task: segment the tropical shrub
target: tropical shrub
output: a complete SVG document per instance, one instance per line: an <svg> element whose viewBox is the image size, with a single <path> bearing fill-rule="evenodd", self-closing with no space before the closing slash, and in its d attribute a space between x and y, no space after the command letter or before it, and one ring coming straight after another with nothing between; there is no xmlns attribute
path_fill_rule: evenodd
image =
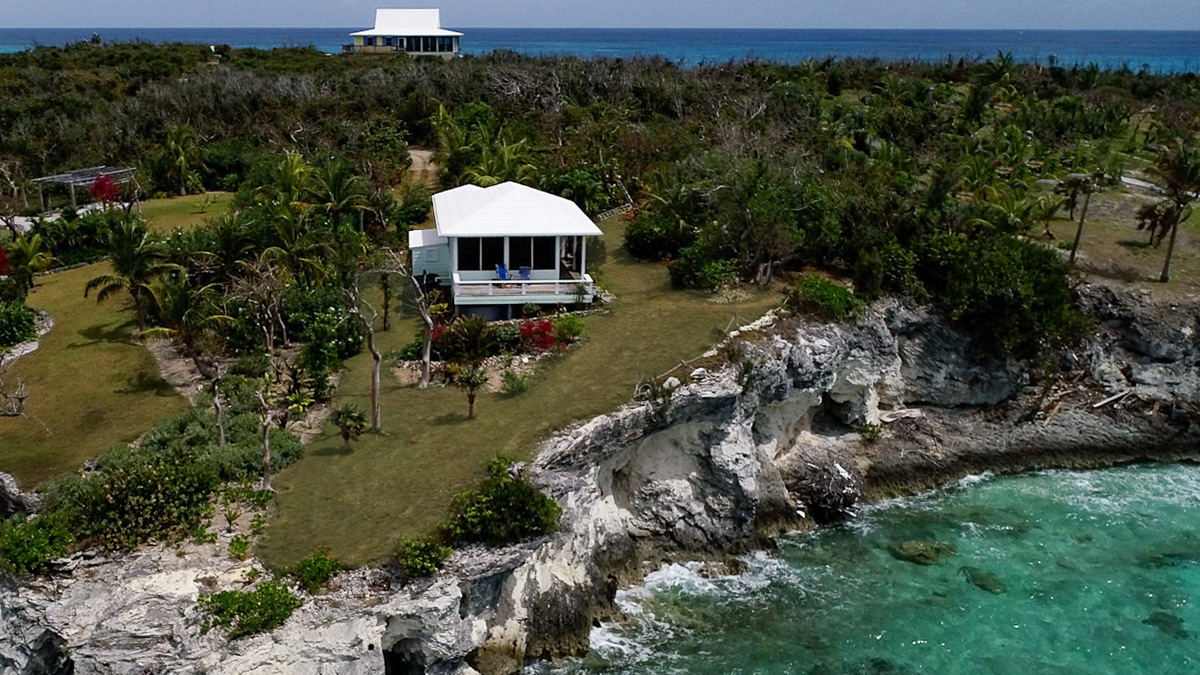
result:
<svg viewBox="0 0 1200 675"><path fill-rule="evenodd" d="M74 537L62 519L57 517L41 516L27 520L19 515L0 522L0 576L7 575L27 576L46 572L50 562L67 554Z"/></svg>
<svg viewBox="0 0 1200 675"><path fill-rule="evenodd" d="M627 226L624 235L624 247L633 257L640 260L655 261L673 258L677 255L681 248L690 242L679 234L679 228L673 227L667 218L651 211L637 215Z"/></svg>
<svg viewBox="0 0 1200 675"><path fill-rule="evenodd" d="M552 334L554 338L559 344L568 345L575 343L582 337L584 330L584 322L580 317L568 314L555 318L553 322L553 327Z"/></svg>
<svg viewBox="0 0 1200 675"><path fill-rule="evenodd" d="M813 274L803 274L784 291L784 306L791 311L812 313L826 318L843 321L853 317L861 308L861 303L846 289L819 275Z"/></svg>
<svg viewBox="0 0 1200 675"><path fill-rule="evenodd" d="M293 612L303 604L302 600L291 592L282 581L272 580L261 583L251 591L225 591L200 597L198 602L199 608L210 616L203 626L205 632L215 626L229 629L229 638L234 639L267 631L283 625Z"/></svg>
<svg viewBox="0 0 1200 675"><path fill-rule="evenodd" d="M337 426L345 444L349 445L351 441L360 437L367 427L367 421L365 413L357 406L347 403L335 408L332 415L332 422Z"/></svg>
<svg viewBox="0 0 1200 675"><path fill-rule="evenodd" d="M243 560L249 555L249 540L243 535L236 535L230 539L228 547L229 555L238 560Z"/></svg>
<svg viewBox="0 0 1200 675"><path fill-rule="evenodd" d="M37 338L33 312L18 301L0 301L0 348L11 347Z"/></svg>
<svg viewBox="0 0 1200 675"><path fill-rule="evenodd" d="M554 334L554 323L549 320L536 320L526 319L520 326L520 337L523 351L530 352L540 352L550 350L557 344Z"/></svg>
<svg viewBox="0 0 1200 675"><path fill-rule="evenodd" d="M298 583L311 594L318 591L342 569L342 564L326 550L318 550L298 563L293 572Z"/></svg>
<svg viewBox="0 0 1200 675"><path fill-rule="evenodd" d="M506 370L501 374L502 384L502 392L507 395L513 396L525 393L530 387L532 382L532 378L531 374L519 374L511 370Z"/></svg>
<svg viewBox="0 0 1200 675"><path fill-rule="evenodd" d="M734 280L737 276L737 262L731 259L713 259L704 244L696 243L680 251L678 258L669 263L669 272L672 283L678 287L711 290Z"/></svg>
<svg viewBox="0 0 1200 675"><path fill-rule="evenodd" d="M510 459L499 456L488 463L489 478L476 488L462 492L453 499L450 515L442 527L443 534L452 542L475 542L498 545L516 542L530 537L548 534L556 529L561 513L560 507L522 478L512 476L509 471Z"/></svg>
<svg viewBox="0 0 1200 675"><path fill-rule="evenodd" d="M405 538L398 541L393 554L395 562L405 577L413 578L426 577L435 575L452 553L451 549L432 539L426 538Z"/></svg>

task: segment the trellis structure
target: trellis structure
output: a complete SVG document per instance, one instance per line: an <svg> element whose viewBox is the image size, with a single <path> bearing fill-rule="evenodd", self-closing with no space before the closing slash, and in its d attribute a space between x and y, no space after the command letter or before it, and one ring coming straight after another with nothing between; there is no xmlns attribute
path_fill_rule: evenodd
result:
<svg viewBox="0 0 1200 675"><path fill-rule="evenodd" d="M111 178L116 184L123 185L133 181L135 176L135 168L120 168L105 166L98 166L35 179L31 182L38 186L39 198L42 209L45 210L46 204L43 190L44 186L67 186L70 191L72 207L78 208L76 188L81 186L89 190L98 178L106 177Z"/></svg>

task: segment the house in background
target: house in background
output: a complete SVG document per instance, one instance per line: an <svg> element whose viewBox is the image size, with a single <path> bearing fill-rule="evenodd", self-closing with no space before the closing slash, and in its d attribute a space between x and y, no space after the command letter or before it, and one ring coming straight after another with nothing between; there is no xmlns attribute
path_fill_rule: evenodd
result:
<svg viewBox="0 0 1200 675"><path fill-rule="evenodd" d="M586 273L587 239L603 234L596 224L572 201L516 183L508 182L486 188L469 184L433 195L434 229L410 231L409 240L414 274L437 275L440 284L449 290L453 304L461 312L497 319L518 315L524 304L555 305L590 304L595 294L593 279Z"/></svg>
<svg viewBox="0 0 1200 675"><path fill-rule="evenodd" d="M379 54L405 53L416 56L433 55L451 59L459 54L461 33L443 29L440 20L440 9L377 9L374 28L352 33L354 43L343 47L344 52Z"/></svg>

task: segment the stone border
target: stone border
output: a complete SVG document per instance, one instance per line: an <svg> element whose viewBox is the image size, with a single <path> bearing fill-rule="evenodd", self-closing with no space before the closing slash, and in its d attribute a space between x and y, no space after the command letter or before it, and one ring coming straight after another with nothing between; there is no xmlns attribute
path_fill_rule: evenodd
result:
<svg viewBox="0 0 1200 675"><path fill-rule="evenodd" d="M46 312L37 308L29 307L35 313L35 329L39 339L24 342L4 351L0 351L0 368L10 365L18 359L37 350L40 345L40 338L49 332L54 327L54 321L52 316Z"/></svg>

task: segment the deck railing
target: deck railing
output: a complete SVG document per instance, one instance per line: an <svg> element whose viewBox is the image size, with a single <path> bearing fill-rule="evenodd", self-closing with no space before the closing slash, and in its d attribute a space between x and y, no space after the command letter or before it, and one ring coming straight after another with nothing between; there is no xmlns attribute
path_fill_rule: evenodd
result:
<svg viewBox="0 0 1200 675"><path fill-rule="evenodd" d="M453 273L454 293L456 297L467 298L492 297L503 298L530 296L556 296L571 298L582 295L588 300L594 293L593 278L585 274L581 280L568 279L562 280L531 280L527 281L515 280L502 281L496 280L463 281L458 273Z"/></svg>

